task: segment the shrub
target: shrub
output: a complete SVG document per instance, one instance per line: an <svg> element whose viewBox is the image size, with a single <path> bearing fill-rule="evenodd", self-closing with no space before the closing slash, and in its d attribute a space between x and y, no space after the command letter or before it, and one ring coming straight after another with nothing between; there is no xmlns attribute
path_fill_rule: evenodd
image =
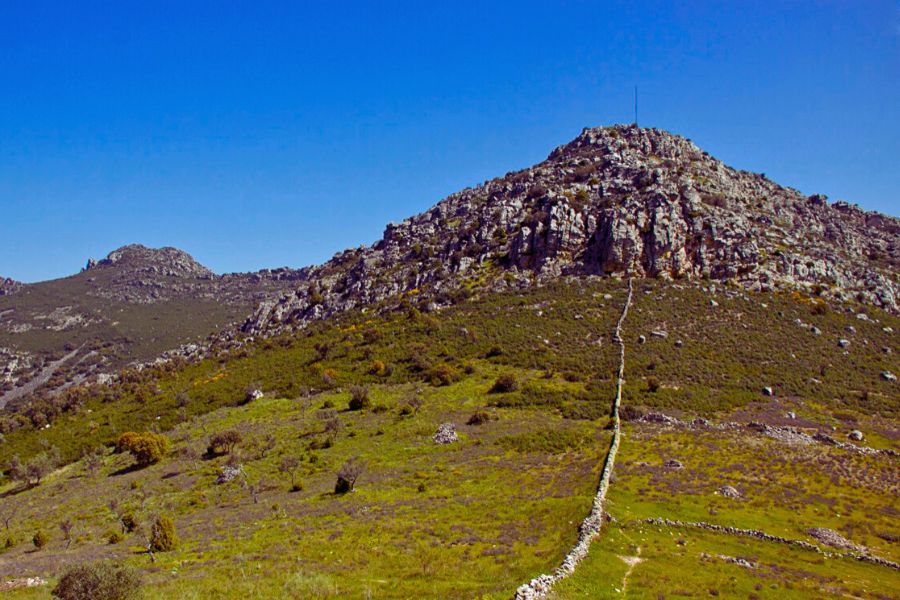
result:
<svg viewBox="0 0 900 600"><path fill-rule="evenodd" d="M124 514L120 517L120 521L122 525L123 531L130 533L136 530L138 526L138 522L136 518L133 513L128 512Z"/></svg>
<svg viewBox="0 0 900 600"><path fill-rule="evenodd" d="M158 515L154 521L151 527L150 546L152 550L159 552L171 551L177 548L179 541L177 537L175 526L171 518L165 515Z"/></svg>
<svg viewBox="0 0 900 600"><path fill-rule="evenodd" d="M516 376L511 373L506 373L500 375L495 381L495 382L489 391L491 393L506 393L514 391L518 388L518 382Z"/></svg>
<svg viewBox="0 0 900 600"><path fill-rule="evenodd" d="M356 482L363 470L363 465L354 457L344 463L338 472L337 479L334 490L335 494L344 494L353 491Z"/></svg>
<svg viewBox="0 0 900 600"><path fill-rule="evenodd" d="M76 565L68 568L61 577L57 585L52 591L52 595L63 600L128 600L140 597L141 578L139 572L132 568L124 565L110 562L99 562L97 563Z"/></svg>
<svg viewBox="0 0 900 600"><path fill-rule="evenodd" d="M124 541L125 537L121 532L117 531L112 531L107 534L107 541L110 545L114 545L120 543Z"/></svg>
<svg viewBox="0 0 900 600"><path fill-rule="evenodd" d="M472 425L476 426L481 425L493 420L493 416L489 413L485 411L479 411L470 416L467 422L468 425Z"/></svg>
<svg viewBox="0 0 900 600"><path fill-rule="evenodd" d="M49 537L46 533L39 529L34 535L32 539L33 545L39 550L45 547L49 542Z"/></svg>
<svg viewBox="0 0 900 600"><path fill-rule="evenodd" d="M621 407L619 412L621 420L626 421L636 421L643 417L643 411L636 407L631 405L626 405Z"/></svg>
<svg viewBox="0 0 900 600"><path fill-rule="evenodd" d="M385 376L387 368L384 362L380 360L375 360L369 365L368 373L373 375L380 376Z"/></svg>
<svg viewBox="0 0 900 600"><path fill-rule="evenodd" d="M369 395L369 391L368 387L364 386L350 385L350 391L351 397L348 408L353 411L357 411L367 409L371 407L372 403Z"/></svg>
<svg viewBox="0 0 900 600"><path fill-rule="evenodd" d="M647 390L652 393L656 393L660 389L661 385L658 379L654 377L647 378Z"/></svg>
<svg viewBox="0 0 900 600"><path fill-rule="evenodd" d="M210 456L214 456L222 454L230 454L234 449L234 447L242 441L242 436L237 430L227 430L212 436L208 445L207 452Z"/></svg>
<svg viewBox="0 0 900 600"><path fill-rule="evenodd" d="M151 432L145 432L141 434L133 432L126 432L121 435L117 443L117 451L127 451L132 454L138 466L143 467L159 462L168 452L170 448L170 443L167 437L163 435Z"/></svg>
<svg viewBox="0 0 900 600"><path fill-rule="evenodd" d="M432 366L426 373L426 378L428 382L435 386L446 386L461 379L462 375L457 367L444 363Z"/></svg>

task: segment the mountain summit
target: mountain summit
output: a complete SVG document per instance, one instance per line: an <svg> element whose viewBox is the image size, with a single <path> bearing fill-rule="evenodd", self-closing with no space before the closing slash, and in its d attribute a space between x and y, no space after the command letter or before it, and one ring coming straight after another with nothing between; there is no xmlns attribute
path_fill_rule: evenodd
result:
<svg viewBox="0 0 900 600"><path fill-rule="evenodd" d="M89 259L84 270L100 269L116 266L123 270L135 273L141 272L168 277L195 278L210 278L216 276L213 272L198 262L188 253L173 247L165 247L157 249L149 248L139 244L130 244L113 251L104 259L100 261Z"/></svg>
<svg viewBox="0 0 900 600"><path fill-rule="evenodd" d="M321 266L303 271L304 285L280 299L264 303L242 328L251 333L272 331L426 286L437 295L477 281L495 286L518 285L565 275L631 275L669 279L704 278L737 284L755 290L794 288L841 300L854 299L896 312L900 253L900 220L841 202L829 204L823 195L807 196L774 183L763 175L732 169L684 138L664 131L627 126L584 129L576 139L555 149L544 162L451 195L426 212L386 228L383 238L373 245L343 252Z"/></svg>

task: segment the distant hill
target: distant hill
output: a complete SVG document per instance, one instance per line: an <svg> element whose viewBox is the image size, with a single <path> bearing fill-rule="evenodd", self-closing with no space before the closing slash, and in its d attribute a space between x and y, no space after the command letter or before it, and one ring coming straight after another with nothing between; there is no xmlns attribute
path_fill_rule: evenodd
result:
<svg viewBox="0 0 900 600"><path fill-rule="evenodd" d="M0 299L0 406L42 389L54 389L102 373L109 373L133 361L151 360L167 350L200 339L234 321L241 321L261 299L288 288L298 273L288 269L266 270L255 273L216 275L184 252L173 248L152 249L139 245L129 245L114 251L101 261L89 260L82 273L61 279L33 284L2 280Z"/></svg>

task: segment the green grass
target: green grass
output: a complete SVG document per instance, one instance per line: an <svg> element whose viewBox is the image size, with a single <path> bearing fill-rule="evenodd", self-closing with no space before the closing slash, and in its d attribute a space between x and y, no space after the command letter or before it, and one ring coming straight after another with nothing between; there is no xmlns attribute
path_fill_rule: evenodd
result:
<svg viewBox="0 0 900 600"><path fill-rule="evenodd" d="M21 504L13 533L22 540L39 527L52 533L49 548L32 553L24 542L0 557L1 576L44 573L65 562L95 555L123 557L146 572L148 597L270 597L272 588L288 590L311 586L359 598L369 591L381 598L505 596L529 572L559 561L576 530L558 524L578 521L590 502L603 449L595 423L546 416L538 423L527 410L497 409L498 420L475 427L462 425L471 412L484 406L495 369L479 364L479 374L452 386L424 389L424 405L416 416L399 417L400 402L415 390L408 384L375 386L372 399L390 408L385 412L338 412L344 426L331 448L308 451L309 442L322 436L321 407L327 400L344 407L350 395L337 391L297 400L265 399L240 407L217 410L172 430L173 454L159 465L118 475L132 460L127 456L109 454L100 473L91 477L77 463L51 476L39 487L7 496L4 501ZM160 554L155 565L135 551L144 544L141 534L133 534L119 546L104 544L105 534L117 525L106 503L117 497L144 522L158 511L174 516L183 545L175 552ZM201 457L210 433L233 428L242 432L241 454L249 482L263 487L256 504L249 491L234 483L215 486L214 480L226 457L207 460ZM533 436L549 427L577 433L578 440L597 440L560 453L519 453L496 442L510 436ZM367 466L353 495L333 496L335 472L350 456L363 456ZM290 493L288 480L276 470L282 456L301 456L304 491ZM457 422L462 441L439 447L430 440L439 422ZM56 523L74 517L81 540L66 552ZM271 433L279 442L264 458L258 456L256 443ZM519 375L523 380L536 375L523 370Z"/></svg>
<svg viewBox="0 0 900 600"><path fill-rule="evenodd" d="M175 446L168 459L140 471L128 471L129 457L108 453L98 474L90 476L79 461L68 465L34 489L14 493L10 483L0 488L0 511L17 504L10 532L20 543L0 556L0 580L29 573L53 579L64 564L112 555L133 564L145 573L149 598L365 597L508 598L518 585L559 565L590 505L610 437L606 427L619 352L610 337L626 293L620 281L588 280L517 292L475 295L439 312L420 314L405 297L380 316L350 313L293 335L262 341L198 362L123 374L124 382L105 391L88 390L46 428L11 427L0 447L0 461L17 453L25 459L55 444L69 461L131 429L166 431ZM560 597L606 597L628 567L617 557L637 542L645 559L629 577L629 594L650 598L680 590L702 595L809 594L813 582L851 591L890 589L892 574L867 565L838 560L820 566L818 557L702 532L640 531L635 519L662 517L754 528L791 538L806 538L807 527L828 526L885 557L897 561L895 459L861 456L821 445L791 446L747 431L697 432L627 423L608 498L608 510L618 520L605 528L583 569L559 588ZM880 370L897 370L882 349L895 343L885 326L900 330L898 318L871 310L869 323L835 310L816 315L804 298L770 294L717 294L718 307L709 305L710 292L655 282L639 282L624 333L627 345L625 404L692 418L777 421L790 409L798 414L797 427L830 431L842 438L851 427L864 430L868 445L896 449L897 390L879 377ZM104 542L116 522L106 504L115 497L145 522L158 511L174 517L183 546L149 564L139 532L115 546ZM247 485L213 483L227 457L203 458L209 436L227 429L239 430ZM367 464L354 494L334 496L335 473L354 455ZM298 456L303 491L292 492L278 466L285 456ZM713 555L747 552L766 565L751 575ZM347 412L350 385L368 385L374 410ZM440 422L456 423L461 442L440 447L430 440ZM519 388L506 394L488 392L500 374L514 373ZM39 527L52 535L49 548L32 553L27 542ZM58 523L73 519L76 540L66 552ZM498 418L477 426L464 425L473 413L486 410ZM715 493L723 484L736 486L745 496L733 501ZM264 389L267 397L244 405L246 388L253 385ZM47 588L13 593L11 597L46 598ZM824 330L819 337L793 323L797 317ZM342 425L332 440L324 424L335 417ZM423 405L414 416L401 411L417 397ZM848 355L836 346L837 336L852 338ZM682 461L682 471L662 468L667 457ZM673 535L688 540L688 546L667 544ZM763 397L763 386L775 387L776 399ZM759 591L755 577L764 570L769 575ZM668 338L651 337L652 330L667 330Z"/></svg>

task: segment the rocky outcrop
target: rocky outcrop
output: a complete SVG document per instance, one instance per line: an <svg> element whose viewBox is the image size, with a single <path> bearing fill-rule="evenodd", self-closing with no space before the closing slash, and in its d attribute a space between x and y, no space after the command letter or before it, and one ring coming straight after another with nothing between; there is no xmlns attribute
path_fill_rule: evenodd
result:
<svg viewBox="0 0 900 600"><path fill-rule="evenodd" d="M214 273L193 259L190 255L183 251L172 247L165 247L157 249L146 247L140 244L130 244L113 251L105 259L98 261L92 258L88 260L85 271L108 268L116 266L122 267L129 272L136 273L145 273L167 277L186 277L207 278L214 277Z"/></svg>
<svg viewBox="0 0 900 600"><path fill-rule="evenodd" d="M21 283L10 278L6 278L0 277L0 296L9 295L15 293L21 289L24 284Z"/></svg>
<svg viewBox="0 0 900 600"><path fill-rule="evenodd" d="M526 285L562 275L629 275L670 279L701 278L728 281L756 290L791 288L840 300L852 299L897 312L900 265L900 220L840 202L831 204L821 195L808 197L770 181L766 176L728 168L686 139L660 130L620 126L586 129L575 140L554 150L545 162L449 196L428 211L386 228L383 238L370 247L361 247L338 254L328 263L302 271L297 288L282 297L264 302L243 327L245 333L272 333L356 306L371 304L399 294L424 290L439 302L467 279L494 285Z"/></svg>

